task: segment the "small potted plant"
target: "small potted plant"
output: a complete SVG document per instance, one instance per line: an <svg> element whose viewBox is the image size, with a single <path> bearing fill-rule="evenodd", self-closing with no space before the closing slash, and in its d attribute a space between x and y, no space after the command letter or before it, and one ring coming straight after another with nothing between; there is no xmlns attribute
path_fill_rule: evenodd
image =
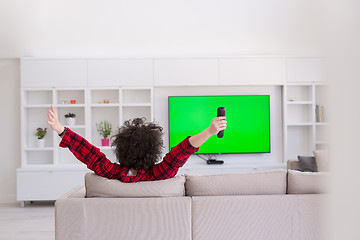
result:
<svg viewBox="0 0 360 240"><path fill-rule="evenodd" d="M72 126L76 125L76 115L73 113L67 113L69 114L65 114L66 122L66 123L68 126Z"/></svg>
<svg viewBox="0 0 360 240"><path fill-rule="evenodd" d="M37 146L41 148L45 146L45 141L44 136L45 138L47 128L41 129L43 128L37 128L37 133L36 131L35 135L37 138Z"/></svg>
<svg viewBox="0 0 360 240"><path fill-rule="evenodd" d="M101 141L102 146L109 146L109 140L108 138L111 133L112 129L112 124L109 122L105 120L106 121L101 121L100 123L96 123L96 127L98 132L103 138Z"/></svg>

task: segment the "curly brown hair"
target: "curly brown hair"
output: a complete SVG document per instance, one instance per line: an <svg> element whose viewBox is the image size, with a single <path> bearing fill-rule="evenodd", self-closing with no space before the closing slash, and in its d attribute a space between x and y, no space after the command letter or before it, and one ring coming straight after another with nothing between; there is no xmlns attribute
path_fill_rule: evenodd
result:
<svg viewBox="0 0 360 240"><path fill-rule="evenodd" d="M122 166L134 169L138 169L142 168L147 169L155 165L156 162L160 159L164 145L162 137L163 133L163 128L155 123L145 122L145 118L137 118L125 121L122 127L118 128L118 133L111 137L112 141L111 146L115 147L114 151L117 159Z"/></svg>

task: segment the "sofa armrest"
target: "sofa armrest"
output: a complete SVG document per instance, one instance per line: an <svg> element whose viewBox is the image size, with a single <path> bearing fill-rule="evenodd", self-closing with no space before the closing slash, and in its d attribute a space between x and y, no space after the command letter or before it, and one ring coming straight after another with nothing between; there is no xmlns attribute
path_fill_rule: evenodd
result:
<svg viewBox="0 0 360 240"><path fill-rule="evenodd" d="M84 217L83 200L85 197L85 185L81 185L74 188L68 192L58 199L55 203L55 231L56 239L64 239L71 240L80 239L84 239L84 235L83 231L84 227Z"/></svg>
<svg viewBox="0 0 360 240"><path fill-rule="evenodd" d="M58 240L75 240L84 239L84 199L80 198L70 198L65 196L55 202L55 238Z"/></svg>
<svg viewBox="0 0 360 240"><path fill-rule="evenodd" d="M70 198L85 198L86 192L85 186L83 185L79 185L68 192L66 193L58 199L58 200Z"/></svg>

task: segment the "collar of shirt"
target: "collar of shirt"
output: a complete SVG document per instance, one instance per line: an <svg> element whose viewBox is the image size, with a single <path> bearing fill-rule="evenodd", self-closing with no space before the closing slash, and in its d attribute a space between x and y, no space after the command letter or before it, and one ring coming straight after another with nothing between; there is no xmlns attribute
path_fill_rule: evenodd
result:
<svg viewBox="0 0 360 240"><path fill-rule="evenodd" d="M123 168L120 172L120 176L119 180L123 182L129 182L127 183L140 181L145 179L146 175L146 171L142 168L138 170L137 175L133 176L130 176L128 173L132 171L128 168Z"/></svg>

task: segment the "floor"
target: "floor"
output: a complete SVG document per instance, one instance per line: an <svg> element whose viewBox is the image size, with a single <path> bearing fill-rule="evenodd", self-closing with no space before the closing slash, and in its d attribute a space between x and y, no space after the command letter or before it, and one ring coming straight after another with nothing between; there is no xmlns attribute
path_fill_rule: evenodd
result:
<svg viewBox="0 0 360 240"><path fill-rule="evenodd" d="M33 203L26 203L24 208L20 207L20 204L0 204L0 240L48 240L55 239L55 229L54 206L54 202L37 202Z"/></svg>

